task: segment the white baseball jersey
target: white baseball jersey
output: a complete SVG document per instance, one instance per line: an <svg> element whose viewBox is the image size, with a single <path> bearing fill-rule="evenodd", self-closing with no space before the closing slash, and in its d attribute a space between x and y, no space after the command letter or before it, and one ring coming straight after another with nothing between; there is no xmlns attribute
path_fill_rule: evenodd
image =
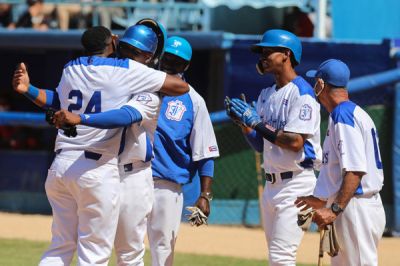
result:
<svg viewBox="0 0 400 266"><path fill-rule="evenodd" d="M353 171L366 173L361 180L360 184L356 191L355 195L371 195L380 191L383 185L383 174L382 165L378 143L378 138L377 131L373 122L369 115L361 108L351 101L346 101L339 104L332 112L329 118L328 128L323 147L323 158L321 170L318 179L314 194L317 197L325 199L335 197L341 186L343 180L343 176L346 171Z"/></svg>
<svg viewBox="0 0 400 266"><path fill-rule="evenodd" d="M197 166L193 162L208 158L218 157L219 153L215 135L207 108L203 98L191 87L189 92L180 96L174 97L165 96L162 103L158 122L158 126L155 135L155 158L152 163L153 175L157 177L170 180L179 184L184 184L189 183L197 170Z"/></svg>
<svg viewBox="0 0 400 266"><path fill-rule="evenodd" d="M154 93L141 93L135 95L126 105L133 107L140 112L143 120L139 123L135 123L126 129L126 135L121 145L125 146L123 151L119 157L119 164L126 164L135 161L149 162L153 157L153 148L154 132L157 126L157 120L160 108L161 100L160 96Z"/></svg>
<svg viewBox="0 0 400 266"><path fill-rule="evenodd" d="M256 109L262 120L266 124L276 129L283 129L284 131L309 135L304 145L304 149L298 152L291 151L287 149L283 149L265 139L264 140L264 148L263 152L264 160L264 168L267 173L278 173L290 171L296 171L305 169L318 168L322 155L320 144L320 107L316 100L312 87L301 77L298 76L283 87L277 89L275 83L273 86L263 89L258 98Z"/></svg>
<svg viewBox="0 0 400 266"><path fill-rule="evenodd" d="M61 108L77 114L86 114L97 113L119 108L128 101L131 95L143 92L154 92L159 91L165 80L166 74L160 71L155 70L137 62L128 59L108 58L93 56L91 57L81 57L69 62L64 68L60 84L56 89L59 96L60 104ZM117 155L121 138L122 129L98 129L81 125L77 125L77 129L78 135L74 138L66 137L60 130L57 137L55 149L72 150L76 149L80 150L84 149L90 151L104 154Z"/></svg>

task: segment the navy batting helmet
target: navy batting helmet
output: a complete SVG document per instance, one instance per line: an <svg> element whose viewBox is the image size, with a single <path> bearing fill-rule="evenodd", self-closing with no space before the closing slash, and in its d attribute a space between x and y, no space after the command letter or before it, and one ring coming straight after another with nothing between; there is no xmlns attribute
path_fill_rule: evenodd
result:
<svg viewBox="0 0 400 266"><path fill-rule="evenodd" d="M261 42L257 43L251 47L252 52L261 53L263 47L281 47L289 49L292 51L294 58L297 64L299 64L301 59L302 51L302 47L300 39L292 33L284 30L277 29L273 29L265 32L263 35Z"/></svg>
<svg viewBox="0 0 400 266"><path fill-rule="evenodd" d="M157 44L158 40L156 35L153 31L153 30L146 26L142 25L136 25L129 27L125 32L123 36L123 37L118 41L126 43L143 51L148 52L154 54L157 48Z"/></svg>

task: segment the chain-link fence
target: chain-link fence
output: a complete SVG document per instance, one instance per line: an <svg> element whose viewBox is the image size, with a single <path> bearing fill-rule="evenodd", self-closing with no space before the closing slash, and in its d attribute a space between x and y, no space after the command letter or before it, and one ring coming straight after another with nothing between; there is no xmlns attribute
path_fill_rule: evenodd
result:
<svg viewBox="0 0 400 266"><path fill-rule="evenodd" d="M214 210L210 221L214 223L227 224L260 225L257 188L258 183L257 178L255 157L257 154L252 150L242 134L240 128L230 121L214 124L214 128L220 150L221 157L216 160L215 169L215 174L216 178L213 187L216 200L214 201L213 206ZM383 89L379 88L374 90L352 95L351 99L362 107L371 116L378 130L381 155L384 168L385 178L385 184L381 193L382 198L385 205L387 216L391 216L393 201L392 168L393 108L393 91L391 88ZM328 119L328 113L321 107L321 143L323 143L327 127ZM391 227L392 219L387 219L388 223L388 227Z"/></svg>

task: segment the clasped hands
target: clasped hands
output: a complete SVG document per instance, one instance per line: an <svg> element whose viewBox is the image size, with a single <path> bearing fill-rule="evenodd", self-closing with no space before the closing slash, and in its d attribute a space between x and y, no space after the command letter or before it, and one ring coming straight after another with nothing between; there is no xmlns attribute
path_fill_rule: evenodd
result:
<svg viewBox="0 0 400 266"><path fill-rule="evenodd" d="M295 202L296 207L301 208L300 212L301 211L305 210L310 209L310 208L314 210L313 220L312 221L316 223L319 227L320 229L324 229L327 225L331 224L336 220L337 216L335 213L333 213L331 209L326 207L326 201L320 200L320 199L310 195L311 196L308 196L298 197L296 201Z"/></svg>
<svg viewBox="0 0 400 266"><path fill-rule="evenodd" d="M254 128L257 124L261 122L261 118L256 112L254 101L252 105L248 104L246 101L245 95L241 93L241 99L237 98L230 99L228 96L225 99L225 109L227 114L236 124Z"/></svg>

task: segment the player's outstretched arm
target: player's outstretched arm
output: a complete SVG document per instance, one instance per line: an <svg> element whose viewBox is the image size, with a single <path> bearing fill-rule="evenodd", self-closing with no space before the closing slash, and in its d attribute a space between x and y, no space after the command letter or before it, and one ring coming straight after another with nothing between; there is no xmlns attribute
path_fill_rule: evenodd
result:
<svg viewBox="0 0 400 266"><path fill-rule="evenodd" d="M13 80L13 87L15 91L25 96L38 106L45 109L51 108L55 109L59 109L60 104L59 101L58 96L55 92L50 90L40 89L30 84L29 75L25 63L20 63L14 73Z"/></svg>
<svg viewBox="0 0 400 266"><path fill-rule="evenodd" d="M53 122L58 128L64 125L79 125L79 124L102 129L107 129L118 128L128 126L134 123L142 121L142 116L138 110L131 106L126 106L126 105L118 109L116 109L100 113L92 114L75 114L70 112L66 110L61 110L55 113L53 120Z"/></svg>
<svg viewBox="0 0 400 266"><path fill-rule="evenodd" d="M189 90L189 85L180 78L167 74L163 84L160 90L161 93L171 96L178 96L187 93Z"/></svg>

